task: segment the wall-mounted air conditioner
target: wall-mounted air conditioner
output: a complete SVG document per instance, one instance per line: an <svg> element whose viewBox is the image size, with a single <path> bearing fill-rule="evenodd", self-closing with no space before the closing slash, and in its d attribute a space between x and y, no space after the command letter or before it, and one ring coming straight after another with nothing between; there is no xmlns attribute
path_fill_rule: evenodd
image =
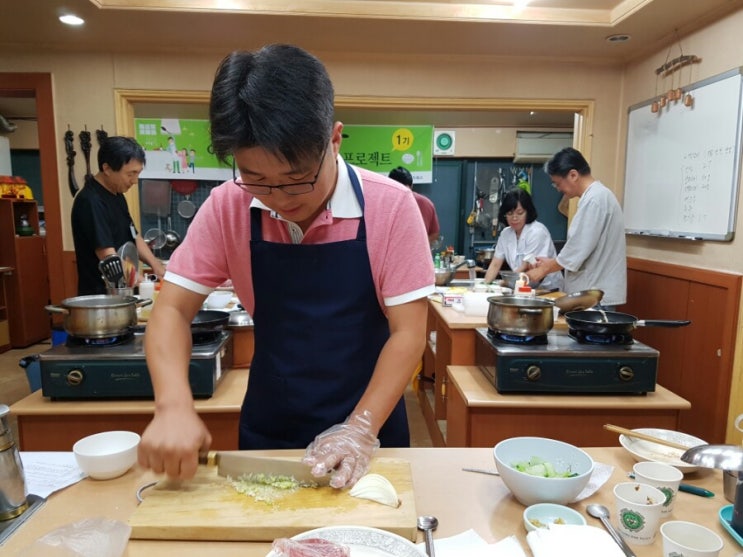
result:
<svg viewBox="0 0 743 557"><path fill-rule="evenodd" d="M545 162L550 159L553 155L562 149L573 145L573 132L526 132L518 131L516 134L516 149L514 158L514 162L519 163L536 163Z"/></svg>

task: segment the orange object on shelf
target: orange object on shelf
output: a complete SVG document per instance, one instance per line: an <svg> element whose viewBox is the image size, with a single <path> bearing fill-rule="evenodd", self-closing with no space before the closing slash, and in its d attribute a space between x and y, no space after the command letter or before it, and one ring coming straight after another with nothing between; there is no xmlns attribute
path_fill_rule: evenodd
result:
<svg viewBox="0 0 743 557"><path fill-rule="evenodd" d="M33 193L31 189L24 178L16 176L0 176L0 197L7 198L19 198L33 200Z"/></svg>

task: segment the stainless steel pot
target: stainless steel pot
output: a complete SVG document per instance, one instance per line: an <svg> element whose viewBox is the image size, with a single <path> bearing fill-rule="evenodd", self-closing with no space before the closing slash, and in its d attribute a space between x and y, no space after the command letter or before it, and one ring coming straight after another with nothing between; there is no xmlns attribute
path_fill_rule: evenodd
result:
<svg viewBox="0 0 743 557"><path fill-rule="evenodd" d="M64 299L59 306L51 305L45 306L48 312L64 314L63 327L68 334L80 338L106 338L126 333L137 324L136 307L152 304L152 299L139 300L134 297L111 295L89 295Z"/></svg>
<svg viewBox="0 0 743 557"><path fill-rule="evenodd" d="M551 330L554 324L554 303L550 300L536 298L495 296L488 298L489 304L487 318L488 326L495 331L507 334L523 336L535 336L545 334Z"/></svg>
<svg viewBox="0 0 743 557"><path fill-rule="evenodd" d="M487 268L489 265L494 255L494 248L486 248L482 249L478 249L475 255L476 255L475 259L482 268Z"/></svg>

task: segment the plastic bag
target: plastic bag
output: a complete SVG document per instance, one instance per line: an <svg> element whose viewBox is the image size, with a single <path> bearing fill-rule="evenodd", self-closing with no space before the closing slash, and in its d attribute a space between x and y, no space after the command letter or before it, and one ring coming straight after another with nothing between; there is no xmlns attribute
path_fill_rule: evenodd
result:
<svg viewBox="0 0 743 557"><path fill-rule="evenodd" d="M275 539L272 545L272 549L282 557L350 557L350 549L349 547L319 538L310 538L302 540L293 540L286 538Z"/></svg>
<svg viewBox="0 0 743 557"><path fill-rule="evenodd" d="M121 557L125 550L132 528L123 522L102 518L89 518L57 528L38 539L30 546L17 552L16 557Z"/></svg>

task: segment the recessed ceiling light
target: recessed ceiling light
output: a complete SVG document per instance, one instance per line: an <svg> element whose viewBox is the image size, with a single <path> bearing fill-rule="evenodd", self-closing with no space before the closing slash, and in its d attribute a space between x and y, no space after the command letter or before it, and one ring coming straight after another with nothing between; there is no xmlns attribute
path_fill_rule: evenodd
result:
<svg viewBox="0 0 743 557"><path fill-rule="evenodd" d="M533 116L537 113L534 111L530 111L529 114L531 116Z"/></svg>
<svg viewBox="0 0 743 557"><path fill-rule="evenodd" d="M612 43L617 43L626 42L630 40L632 36L625 34L614 34L616 35L611 35L606 37L606 41Z"/></svg>
<svg viewBox="0 0 743 557"><path fill-rule="evenodd" d="M84 24L84 19L81 18L72 14L66 14L59 17L60 21L68 25L77 26Z"/></svg>

